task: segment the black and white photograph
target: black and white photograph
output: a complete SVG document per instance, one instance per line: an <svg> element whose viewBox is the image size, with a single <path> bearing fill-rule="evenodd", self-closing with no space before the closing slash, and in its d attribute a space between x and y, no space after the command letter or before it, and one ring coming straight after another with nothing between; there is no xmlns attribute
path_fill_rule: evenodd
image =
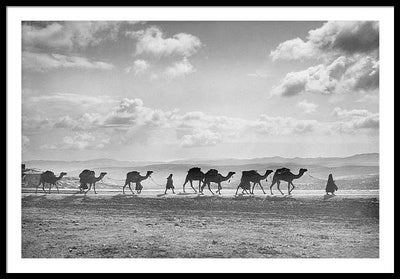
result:
<svg viewBox="0 0 400 279"><path fill-rule="evenodd" d="M394 41L393 7L322 8L317 12L311 8L230 8L185 8L158 8L76 8L16 7L8 9L7 76L12 79L7 85L8 137L7 157L12 179L7 181L7 203L18 211L8 211L8 230L16 228L7 247L15 264L13 270L39 271L150 272L204 272L224 270L230 272L325 272L393 270L393 151ZM48 259L56 260L57 265L50 268Z"/></svg>

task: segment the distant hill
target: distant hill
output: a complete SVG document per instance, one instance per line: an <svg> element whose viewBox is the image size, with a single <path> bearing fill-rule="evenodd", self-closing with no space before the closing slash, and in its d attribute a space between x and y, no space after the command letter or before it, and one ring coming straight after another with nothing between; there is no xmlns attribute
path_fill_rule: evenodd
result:
<svg viewBox="0 0 400 279"><path fill-rule="evenodd" d="M374 167L379 167L379 153L369 153L367 154L360 154L347 157L335 157L297 158L272 157L268 157L248 159L231 159L205 160L201 159L183 160L177 160L166 162L144 161L146 162L132 161L122 161L104 158L91 160L79 161L32 160L24 162L28 168L36 168L44 170L69 171L78 170L88 168L100 168L123 167L127 168L138 167L152 166L156 168L160 167L164 168L171 165L177 165L170 168L179 168L180 165L191 166L240 166L247 165L248 167L261 165L270 166L304 166L309 165L329 167L357 166Z"/></svg>
<svg viewBox="0 0 400 279"><path fill-rule="evenodd" d="M265 164L291 164L300 165L309 164L313 165L334 166L354 165L365 166L379 166L379 153L368 153L366 154L359 154L347 157L325 157L303 158L298 157L292 158L286 158L277 156L273 157L267 157L248 159L237 159L233 158L213 160L179 160L168 162L170 163L191 164L194 162L198 164L217 165L230 165Z"/></svg>

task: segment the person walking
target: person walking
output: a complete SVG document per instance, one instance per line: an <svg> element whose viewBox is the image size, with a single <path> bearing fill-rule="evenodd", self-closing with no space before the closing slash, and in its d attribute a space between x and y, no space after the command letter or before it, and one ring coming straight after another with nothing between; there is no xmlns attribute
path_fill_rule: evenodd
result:
<svg viewBox="0 0 400 279"><path fill-rule="evenodd" d="M326 194L329 195L327 194L331 193L331 195L335 195L334 192L338 190L338 188L333 179L333 178L332 174L329 174L327 183L326 188Z"/></svg>
<svg viewBox="0 0 400 279"><path fill-rule="evenodd" d="M173 194L175 194L174 189L175 188L173 184L173 180L172 178L173 174L170 174L167 178L167 180L165 192L164 194L166 194L168 189L172 189Z"/></svg>

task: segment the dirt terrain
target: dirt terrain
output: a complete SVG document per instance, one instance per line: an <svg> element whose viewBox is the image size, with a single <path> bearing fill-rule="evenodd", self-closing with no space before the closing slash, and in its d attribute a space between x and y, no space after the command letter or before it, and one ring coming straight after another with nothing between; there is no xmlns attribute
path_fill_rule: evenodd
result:
<svg viewBox="0 0 400 279"><path fill-rule="evenodd" d="M321 196L316 197L258 196L251 197L179 195L158 195L154 197L116 194L66 194L22 193L22 258L29 258L375 258L379 257L379 199L368 197L336 197L326 200Z"/></svg>

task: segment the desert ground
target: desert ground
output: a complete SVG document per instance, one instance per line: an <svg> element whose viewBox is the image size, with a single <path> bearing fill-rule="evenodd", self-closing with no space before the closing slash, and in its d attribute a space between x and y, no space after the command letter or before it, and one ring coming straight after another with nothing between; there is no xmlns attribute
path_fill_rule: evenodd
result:
<svg viewBox="0 0 400 279"><path fill-rule="evenodd" d="M91 192L85 195L70 191L61 191L48 194L26 190L22 192L22 258L29 258L375 258L379 257L379 197L372 195L343 195L339 193L334 197L326 199L323 194L302 195L297 192L290 196L257 194L253 196L235 196L230 193L225 193L221 196L186 194L181 193L164 195L162 191L132 195L115 192L98 191L98 195Z"/></svg>

